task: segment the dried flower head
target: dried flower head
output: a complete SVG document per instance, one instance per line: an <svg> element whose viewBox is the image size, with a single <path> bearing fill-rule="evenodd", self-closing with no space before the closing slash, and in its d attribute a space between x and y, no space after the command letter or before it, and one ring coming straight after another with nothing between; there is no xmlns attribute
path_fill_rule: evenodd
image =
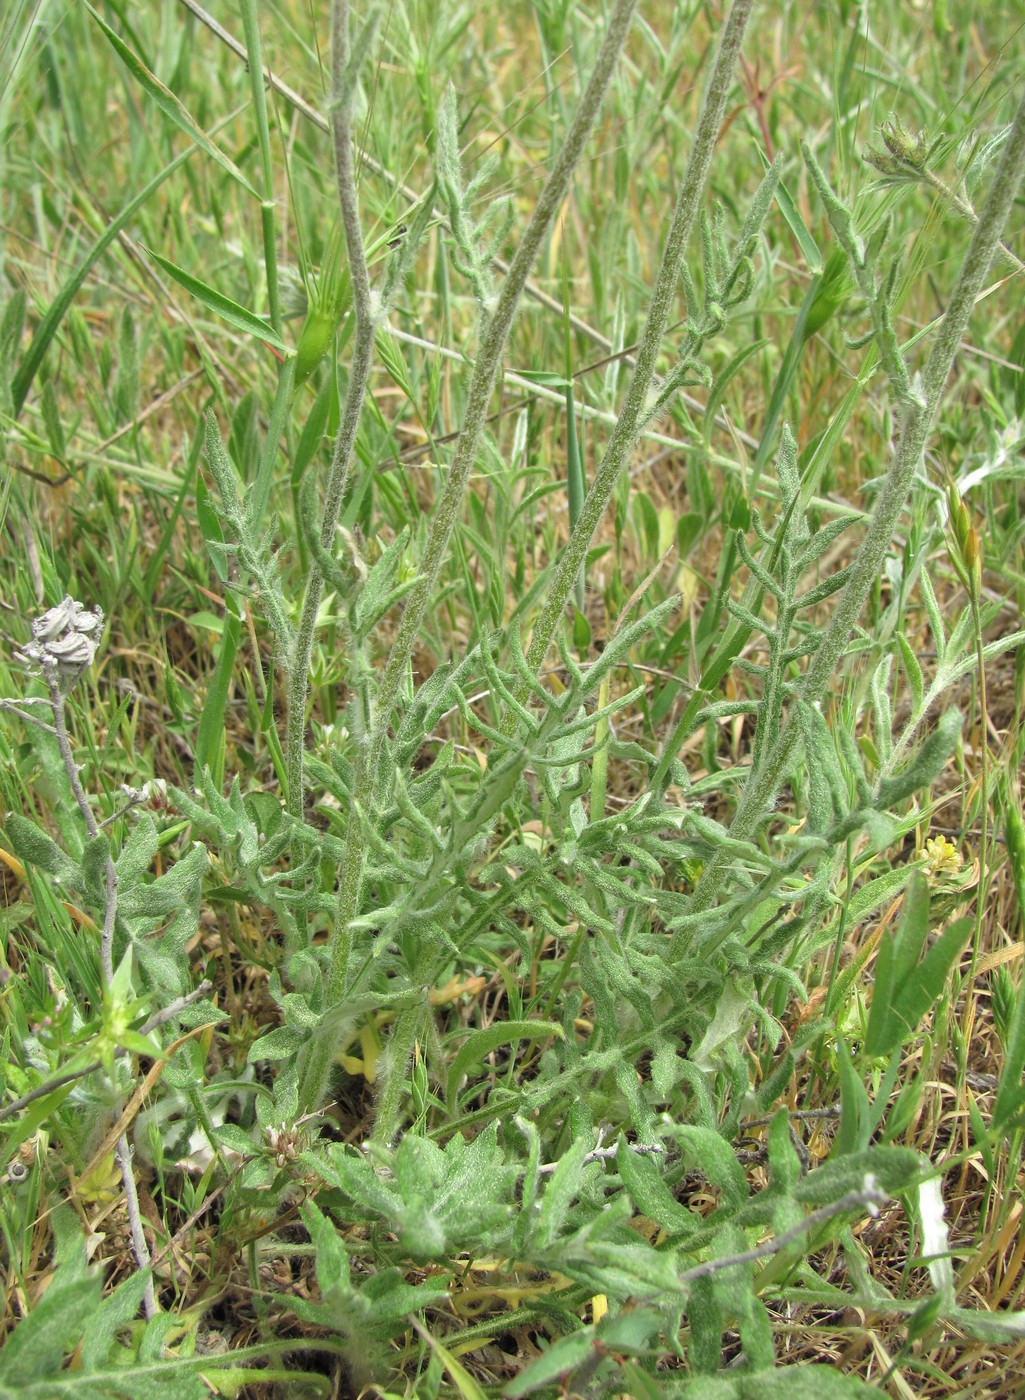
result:
<svg viewBox="0 0 1025 1400"><path fill-rule="evenodd" d="M82 673L93 661L102 632L103 614L101 609L90 610L68 595L62 602L32 621L32 640L17 653L17 659L31 669L54 674L62 693L66 693Z"/></svg>

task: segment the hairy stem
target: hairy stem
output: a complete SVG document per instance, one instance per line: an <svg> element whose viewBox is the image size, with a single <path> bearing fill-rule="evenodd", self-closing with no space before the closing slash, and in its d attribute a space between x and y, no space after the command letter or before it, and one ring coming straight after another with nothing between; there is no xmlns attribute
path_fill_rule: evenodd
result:
<svg viewBox="0 0 1025 1400"><path fill-rule="evenodd" d="M348 75L350 14L348 0L334 0L332 11L332 92L331 121L338 198L350 269L356 332L344 410L334 447L326 489L320 539L325 549L331 549L348 481L360 415L371 370L376 325L358 209L353 148L353 115L356 75ZM296 818L302 815L306 708L309 686L309 668L317 616L323 594L324 578L316 559L310 566L297 635L289 666L287 693L288 706L286 760L288 779L287 810Z"/></svg>
<svg viewBox="0 0 1025 1400"><path fill-rule="evenodd" d="M711 162L745 29L753 6L753 0L736 0L726 23L709 84L705 94L691 155L677 198L627 397L583 506L581 516L560 559L549 593L534 628L526 661L538 674L599 524L607 508L620 474L645 422L658 356L676 299L682 260L700 210ZM525 686L517 698L526 699Z"/></svg>
<svg viewBox="0 0 1025 1400"><path fill-rule="evenodd" d="M847 1193L837 1201L819 1208L784 1232L747 1251L733 1255L714 1258L681 1273L678 1279L683 1284L689 1284L726 1269L760 1261L778 1254L810 1232L840 1215L855 1211L866 1211L874 1218L889 1198L871 1178L867 1178L864 1187Z"/></svg>
<svg viewBox="0 0 1025 1400"><path fill-rule="evenodd" d="M567 193L571 176L597 119L618 58L625 43L637 0L617 0L592 74L564 144L554 162L485 327L470 386L463 424L446 485L435 512L418 581L405 607L378 692L377 711L368 741L358 752L353 785L353 810L372 814L373 794L388 725L431 597L434 592L477 453L508 336L534 260ZM328 1003L338 1002L344 994L348 970L351 920L357 915L367 843L362 822L354 817L349 824L337 913L330 948ZM314 1106L324 1097L335 1050L329 1038L320 1035L311 1046L302 1076L300 1099L305 1106Z"/></svg>
<svg viewBox="0 0 1025 1400"><path fill-rule="evenodd" d="M48 662L43 662L43 676L48 688L50 704L54 719L54 729L62 761L73 795L81 813L90 841L98 835L98 826L82 785L79 769L74 757L66 725L65 698L62 692L56 666Z"/></svg>
<svg viewBox="0 0 1025 1400"><path fill-rule="evenodd" d="M127 1134L122 1134L118 1140L115 1151L121 1175L134 1257L140 1269L151 1269L151 1258L143 1227L137 1188L134 1178L132 1149ZM143 1309L147 1319L153 1318L158 1311L152 1273L146 1282L143 1298Z"/></svg>
<svg viewBox="0 0 1025 1400"><path fill-rule="evenodd" d="M99 828L83 788L78 766L75 760L66 725L65 700L56 666L49 662L43 662L43 678L48 688L50 705L54 719L53 727L62 761L74 798L82 816L88 837L92 841L99 835ZM117 874L109 854L106 861L105 877L107 898L100 944L100 966L104 985L108 987L113 977L113 936L116 913Z"/></svg>
<svg viewBox="0 0 1025 1400"><path fill-rule="evenodd" d="M803 682L800 698L811 706L821 701L880 569L916 473L970 315L996 253L1025 169L1025 100L1023 96L1007 140L984 207L923 373L921 400L905 403L897 449L847 582ZM772 804L787 771L801 732L793 709L761 768L749 780L729 829L732 839L749 839ZM717 899L727 874L731 856L721 849L708 861L691 900L691 913L708 909ZM681 930L672 941L670 957L681 956L687 935Z"/></svg>

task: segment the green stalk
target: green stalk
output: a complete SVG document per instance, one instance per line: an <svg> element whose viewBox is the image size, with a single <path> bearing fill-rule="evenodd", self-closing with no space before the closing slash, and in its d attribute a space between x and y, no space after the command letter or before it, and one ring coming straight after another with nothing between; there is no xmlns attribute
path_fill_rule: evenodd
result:
<svg viewBox="0 0 1025 1400"><path fill-rule="evenodd" d="M526 660L536 675L541 671L549 646L618 479L646 421L659 352L677 296L681 263L700 211L714 148L722 122L745 29L753 6L753 0L736 0L725 26L709 85L704 98L692 152L676 203L627 398L583 506L581 516L560 559L551 587L533 632ZM526 699L526 688L517 698Z"/></svg>
<svg viewBox="0 0 1025 1400"><path fill-rule="evenodd" d="M982 213L922 375L921 389L905 402L897 449L847 582L802 684L801 697L806 705L819 704L846 648L852 631L879 572L917 470L949 376L972 311L998 247L1025 170L1025 100L1023 96L1010 131ZM749 839L774 801L801 734L795 712L791 712L763 765L750 777L728 832L733 839ZM719 849L707 864L692 898L691 909L695 913L711 907L720 894L732 856ZM681 930L672 939L669 957L682 956L688 935Z"/></svg>
<svg viewBox="0 0 1025 1400"><path fill-rule="evenodd" d="M348 0L334 0L332 8L332 85L331 122L339 203L349 263L356 330L353 354L342 419L336 439L326 489L320 541L326 551L331 549L348 481L361 411L371 370L377 320L372 304L369 278L359 218L353 151L353 120L356 72L349 72L350 48L350 16ZM287 806L291 815L301 817L303 810L303 779L306 709L309 685L309 669L316 623L325 581L316 559L310 566L296 640L288 669L286 759L288 778Z"/></svg>
<svg viewBox="0 0 1025 1400"><path fill-rule="evenodd" d="M446 485L435 511L417 583L405 607L379 688L377 711L369 740L357 754L353 786L353 807L373 818L374 791L388 727L430 599L433 595L474 464L508 336L532 266L566 193L573 173L598 116L618 58L625 43L637 0L617 0L592 74L571 127L541 193L484 330L470 386L463 424ZM335 925L329 946L328 1006L337 1003L345 993L350 950L350 923L357 913L367 844L362 822L354 818L349 824ZM335 1047L329 1033L315 1038L301 1075L300 1102L309 1108L323 1101L332 1067ZM305 671L301 698L305 705ZM301 723L296 725L301 742Z"/></svg>
<svg viewBox="0 0 1025 1400"><path fill-rule="evenodd" d="M395 701L447 551L478 448L504 350L533 262L566 195L572 175L598 115L633 16L637 0L618 0L580 107L539 198L484 331L470 386L464 421L446 486L435 514L417 585L404 611L381 687L381 735Z"/></svg>
<svg viewBox="0 0 1025 1400"><path fill-rule="evenodd" d="M278 287L272 163L259 30L255 0L239 0L246 42L247 58L260 153L262 185L261 216L265 267L271 325L279 335L283 332Z"/></svg>

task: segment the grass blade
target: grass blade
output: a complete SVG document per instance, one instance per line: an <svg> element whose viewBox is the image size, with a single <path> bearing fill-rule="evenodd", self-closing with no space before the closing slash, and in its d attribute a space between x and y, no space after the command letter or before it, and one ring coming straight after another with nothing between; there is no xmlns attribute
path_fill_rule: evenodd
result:
<svg viewBox="0 0 1025 1400"><path fill-rule="evenodd" d="M84 0L85 6L133 77L144 89L164 114L198 146L207 154L237 183L259 201L261 196L232 161L223 153L195 121L187 110L168 88L157 78L101 17L88 1Z"/></svg>
<svg viewBox="0 0 1025 1400"><path fill-rule="evenodd" d="M40 322L29 346L11 382L11 393L14 415L19 415L36 374L60 324L76 294L97 261L164 181L194 153L194 146L179 155L159 172L117 215L65 282Z"/></svg>
<svg viewBox="0 0 1025 1400"><path fill-rule="evenodd" d="M217 660L198 726L195 754L195 769L197 777L205 767L210 767L216 786L220 787L223 779L224 763L224 722L234 662L241 635L241 623L229 601L225 608L223 632Z"/></svg>
<svg viewBox="0 0 1025 1400"><path fill-rule="evenodd" d="M256 337L281 354L291 354L290 349L269 324L237 303L179 267L151 249L146 249L148 253L170 277L205 306L238 330Z"/></svg>

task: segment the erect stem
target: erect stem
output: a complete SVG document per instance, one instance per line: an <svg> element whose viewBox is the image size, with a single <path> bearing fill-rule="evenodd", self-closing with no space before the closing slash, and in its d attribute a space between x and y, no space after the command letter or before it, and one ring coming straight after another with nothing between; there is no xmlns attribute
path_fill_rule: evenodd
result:
<svg viewBox="0 0 1025 1400"><path fill-rule="evenodd" d="M373 793L391 715L445 557L477 453L507 339L534 260L567 193L572 174L597 119L618 58L625 43L637 0L617 0L598 54L598 59L568 134L539 197L484 330L469 389L466 410L447 483L435 511L418 580L406 603L378 692L376 712L368 742L360 748L355 765L352 807L334 931L331 938L327 1004L338 1002L344 993L348 969L351 921L358 911L367 842L360 813L372 820ZM302 1074L300 1101L305 1107L314 1107L323 1097L333 1061L334 1046L324 1034L312 1043ZM290 779L289 805L294 810Z"/></svg>
<svg viewBox="0 0 1025 1400"><path fill-rule="evenodd" d="M754 0L736 0L727 20L699 118L694 143L675 206L627 396L583 506L581 516L558 563L552 584L534 629L526 660L535 673L539 672L582 565L630 451L635 447L648 405L658 357L677 293L681 264L699 212L743 37ZM525 688L517 698L525 698Z"/></svg>
<svg viewBox="0 0 1025 1400"><path fill-rule="evenodd" d="M325 549L331 549L346 490L360 416L370 374L376 330L367 265L359 219L353 151L353 114L356 74L347 72L350 52L348 0L332 0L332 80L331 127L334 149L337 191L351 277L356 333L343 414L334 446L325 494L321 541ZM303 810L303 767L305 747L305 715L309 684L309 669L317 617L323 593L323 575L315 559L310 566L298 630L288 670L287 700L288 704L286 765L288 778L287 804L290 815L301 817Z"/></svg>
<svg viewBox="0 0 1025 1400"><path fill-rule="evenodd" d="M386 724L436 583L476 457L493 388L497 378L505 345L533 262L568 189L570 179L598 115L618 57L625 41L637 0L618 0L599 52L598 59L565 143L557 156L506 276L493 313L489 316L471 380L464 420L447 482L434 517L418 581L405 608L381 687L379 731Z"/></svg>
<svg viewBox="0 0 1025 1400"><path fill-rule="evenodd" d="M917 470L968 321L998 247L1025 170L1025 94L1006 140L987 198L923 372L921 401L905 404L898 445L847 582L800 688L801 701L807 706L820 702L844 653L850 635L878 574ZM800 734L796 713L793 709L760 769L750 776L728 832L733 839L748 839L772 804L784 778ZM731 857L720 848L707 863L693 895L689 912L697 913L712 906L721 890ZM681 955L687 935L682 929L674 936L669 957Z"/></svg>

